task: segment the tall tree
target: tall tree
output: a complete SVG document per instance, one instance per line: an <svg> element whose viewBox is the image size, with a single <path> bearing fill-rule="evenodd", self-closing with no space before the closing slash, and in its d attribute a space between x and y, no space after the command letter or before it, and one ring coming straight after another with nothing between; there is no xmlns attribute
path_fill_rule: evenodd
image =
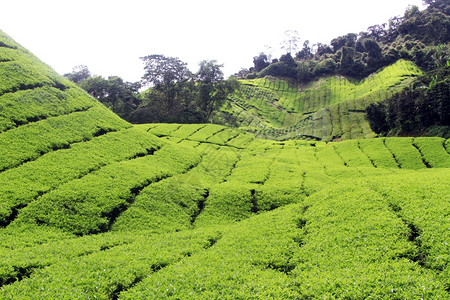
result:
<svg viewBox="0 0 450 300"><path fill-rule="evenodd" d="M314 56L313 55L312 49L309 44L309 40L306 40L303 44L303 48L298 53L297 51L296 58L299 60L305 60L310 59Z"/></svg>
<svg viewBox="0 0 450 300"><path fill-rule="evenodd" d="M224 80L224 76L221 69L223 65L218 64L216 60L205 60L199 63L200 68L196 75L199 94L199 106L204 115L203 122L206 122L210 117L213 112L222 106L224 102L228 97L238 86L237 80L233 77L227 80Z"/></svg>
<svg viewBox="0 0 450 300"><path fill-rule="evenodd" d="M173 115L176 109L180 104L175 102L183 89L183 84L192 79L192 74L187 67L187 64L178 58L170 57L166 57L163 55L148 55L150 56L141 57L145 65L144 69L145 73L142 77L142 84L149 86L154 86L155 89L161 92L163 99L160 100L164 102L167 111L169 115Z"/></svg>
<svg viewBox="0 0 450 300"><path fill-rule="evenodd" d="M148 55L150 56L141 57L145 65L144 67L145 73L142 77L142 82L147 85L153 85L157 87L164 85L168 85L182 82L191 79L192 75L188 68L186 63L181 61L179 58L170 57L166 57L163 55Z"/></svg>
<svg viewBox="0 0 450 300"><path fill-rule="evenodd" d="M254 57L253 60L254 68L255 72L259 72L265 68L270 64L269 60L266 54L264 53L260 53L259 55Z"/></svg>
<svg viewBox="0 0 450 300"><path fill-rule="evenodd" d="M68 78L68 79L77 84L90 77L91 77L91 73L86 65L78 65L73 68L71 73L68 73L64 74L64 77Z"/></svg>
<svg viewBox="0 0 450 300"><path fill-rule="evenodd" d="M139 93L140 84L138 83L124 82L123 79L117 76L111 76L106 79L101 76L94 76L86 79L79 83L79 86L116 113L124 119L129 120L129 117L132 111L137 108L139 101L138 97Z"/></svg>

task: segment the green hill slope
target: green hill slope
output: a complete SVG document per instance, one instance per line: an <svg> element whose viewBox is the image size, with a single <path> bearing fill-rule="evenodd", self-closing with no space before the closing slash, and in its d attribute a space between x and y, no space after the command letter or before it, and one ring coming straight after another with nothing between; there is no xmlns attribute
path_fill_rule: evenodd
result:
<svg viewBox="0 0 450 300"><path fill-rule="evenodd" d="M328 143L297 140L282 142L260 139L240 130L213 124L151 124L132 126L119 118L69 82L62 78L0 31L0 71L1 75L0 113L2 117L0 139L0 299L168 299L253 298L257 299L312 298L448 298L449 280L448 216L450 209L450 154L449 141L441 138L396 138L355 140Z"/></svg>
<svg viewBox="0 0 450 300"><path fill-rule="evenodd" d="M282 80L270 77L248 80L240 80L243 85L239 92L232 97L232 107L224 112L237 116L238 124L256 132L259 137L274 139L305 138L330 141L337 138L344 139L370 138L374 135L364 115L366 107L371 103L383 100L410 85L415 78L423 72L410 61L400 60L359 82L350 81L346 78L339 76L323 78L304 86L296 86Z"/></svg>

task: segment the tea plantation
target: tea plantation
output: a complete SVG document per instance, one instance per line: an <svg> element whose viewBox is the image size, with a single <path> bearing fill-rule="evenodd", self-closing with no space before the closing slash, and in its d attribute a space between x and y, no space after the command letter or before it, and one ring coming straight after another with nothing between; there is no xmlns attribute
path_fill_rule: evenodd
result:
<svg viewBox="0 0 450 300"><path fill-rule="evenodd" d="M358 103L370 101L392 90L391 76L405 78L403 84L421 71L407 61L400 61L361 83L351 83L342 78L327 78L299 93L281 80L260 79L247 82L242 97L252 97L253 108L264 112L263 117L245 119L256 127L269 120L278 125L290 125L287 116L314 115L339 112L354 121L333 123L334 117L318 122L314 116L301 134L324 137L340 136L332 132L340 130L354 139L340 142L293 140L283 142L258 138L245 131L212 124L156 124L132 125L122 120L72 83L57 74L0 30L0 299L388 299L446 299L450 297L449 263L450 259L450 141L442 138L395 138L355 139L372 135L358 119ZM265 99L277 96L280 115L276 115ZM361 124L357 129L348 131L352 124ZM242 108L238 97L233 105Z"/></svg>
<svg viewBox="0 0 450 300"><path fill-rule="evenodd" d="M250 80L242 80L243 87L231 98L232 102L231 107L223 112L236 116L239 125L257 133L259 137L273 139L306 138L330 141L336 139L356 139L371 138L375 136L364 116L366 107L370 104L384 99L401 91L412 83L415 77L423 73L414 63L402 59L359 82L352 81L341 76L336 76L320 79L314 82L301 86L277 78L269 77Z"/></svg>

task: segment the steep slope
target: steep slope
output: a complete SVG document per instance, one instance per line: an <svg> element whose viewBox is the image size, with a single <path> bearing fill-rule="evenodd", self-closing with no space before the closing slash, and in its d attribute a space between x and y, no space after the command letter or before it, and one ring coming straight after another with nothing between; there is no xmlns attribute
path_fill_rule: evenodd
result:
<svg viewBox="0 0 450 300"><path fill-rule="evenodd" d="M33 220L39 230L44 225L59 224L60 228L70 228L70 232L81 234L108 230L108 225L120 212L124 210L137 192L150 183L181 172L195 163L198 158L195 154L185 156L177 149L154 136L134 128L107 109L72 83L57 74L1 31L0 34L0 176L2 184L0 191L0 226L8 228L11 223L24 223L21 219ZM98 217L97 225L87 225L77 219L70 223L66 218L65 212L73 218L74 213L82 219L93 221L94 215ZM97 195L102 189L111 191L103 205ZM67 189L67 199L57 191ZM89 183L96 191L91 195L88 188ZM154 163L164 160L164 165ZM148 165L156 165L153 169ZM58 200L62 206L58 207Z"/></svg>
<svg viewBox="0 0 450 300"><path fill-rule="evenodd" d="M3 125L0 137L0 299L166 299L253 298L257 299L310 298L366 298L371 297L404 299L421 298L448 298L449 277L448 218L450 207L450 141L439 138L397 138L354 140L335 143L296 141L279 142L257 139L251 134L219 125L205 124L152 124L133 126L123 121L75 86L65 80L4 34L0 32L0 67L2 91L0 95L0 113Z"/></svg>
<svg viewBox="0 0 450 300"><path fill-rule="evenodd" d="M232 102L231 108L223 112L236 116L239 126L243 126L254 132L260 137L274 139L307 138L329 141L336 139L348 139L369 138L375 135L372 131L364 115L365 109L369 104L383 100L409 86L415 78L422 73L420 69L410 61L400 60L359 82L351 81L345 77L337 76L320 79L305 86L298 86L276 78L268 77L250 80L241 80L242 88L231 98Z"/></svg>

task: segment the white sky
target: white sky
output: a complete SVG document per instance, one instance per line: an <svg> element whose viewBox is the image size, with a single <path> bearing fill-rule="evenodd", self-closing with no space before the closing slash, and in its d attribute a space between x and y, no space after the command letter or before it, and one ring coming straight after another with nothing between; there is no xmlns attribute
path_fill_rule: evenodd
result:
<svg viewBox="0 0 450 300"><path fill-rule="evenodd" d="M87 65L92 73L105 76L116 75L128 81L138 81L143 74L143 64L139 57L155 54L177 57L186 62L192 71L197 71L198 63L204 59L215 59L224 65L224 74L229 75L252 66L253 57L265 50L265 45L269 45L275 50L279 50L285 30L297 30L301 39L300 45L307 39L312 44L319 42L329 44L332 38L352 32L358 33L373 25L388 22L389 18L399 15L403 15L408 5L416 5L423 9L422 0L271 0L229 0L225 1L203 0L69 0L0 0L0 29L10 36L61 74L70 72L75 65Z"/></svg>

